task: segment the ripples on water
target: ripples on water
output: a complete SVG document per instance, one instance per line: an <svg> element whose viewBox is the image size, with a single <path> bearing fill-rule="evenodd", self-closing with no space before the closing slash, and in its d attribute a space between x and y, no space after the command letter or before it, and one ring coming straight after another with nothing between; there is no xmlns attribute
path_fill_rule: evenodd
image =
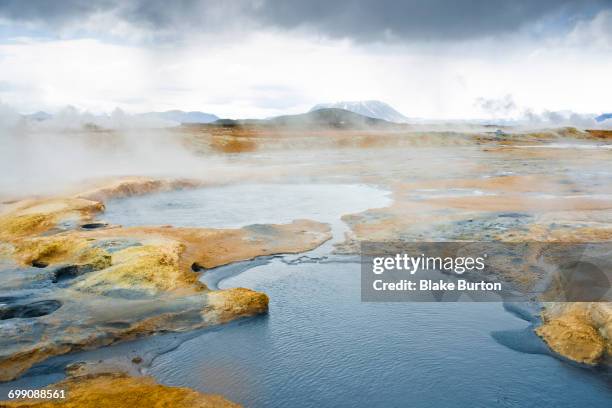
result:
<svg viewBox="0 0 612 408"><path fill-rule="evenodd" d="M276 259L221 282L220 287L246 286L269 293L271 300L269 315L245 321L189 340L175 350L156 358L150 372L163 383L188 386L205 391L223 394L250 407L324 406L347 407L361 406L470 407L510 406L523 407L575 407L579 400L581 406L608 407L612 394L604 376L560 361L546 354L546 350L530 329L523 310L507 312L501 303L360 303L359 264L346 263L287 265Z"/></svg>

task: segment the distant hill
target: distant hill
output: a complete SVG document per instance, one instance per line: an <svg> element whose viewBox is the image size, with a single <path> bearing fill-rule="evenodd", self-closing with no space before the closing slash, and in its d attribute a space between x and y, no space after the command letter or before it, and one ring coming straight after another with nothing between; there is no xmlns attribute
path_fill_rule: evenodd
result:
<svg viewBox="0 0 612 408"><path fill-rule="evenodd" d="M367 101L344 101L332 103L326 103L315 105L310 111L314 111L329 108L344 109L368 117L399 123L407 122L408 118L403 115L389 105L381 101L373 100L369 100Z"/></svg>
<svg viewBox="0 0 612 408"><path fill-rule="evenodd" d="M51 119L53 116L50 114L46 112L42 111L41 111L36 112L31 114L23 115L26 119L34 121L43 121Z"/></svg>
<svg viewBox="0 0 612 408"><path fill-rule="evenodd" d="M171 111L159 112L149 112L138 115L145 118L152 118L184 124L210 123L219 119L216 115L197 111L187 112L179 110L169 110Z"/></svg>
<svg viewBox="0 0 612 408"><path fill-rule="evenodd" d="M159 112L150 112L133 115L137 118L148 119L152 119L156 121L173 122L181 124L202 124L214 122L219 119L216 115L197 111L187 112L179 110L169 110L171 111ZM27 120L41 122L51 119L55 116L43 111L39 111L28 115L23 115ZM101 118L105 120L110 117L106 113L101 115L89 115L96 120Z"/></svg>
<svg viewBox="0 0 612 408"><path fill-rule="evenodd" d="M602 122L609 119L612 119L612 113L605 113L596 117L595 120L598 122Z"/></svg>
<svg viewBox="0 0 612 408"><path fill-rule="evenodd" d="M398 125L391 122L362 115L344 109L328 108L324 108L302 114L278 116L270 119L252 119L242 120L220 119L213 123L214 125L231 126L251 125L260 126L271 126L284 128L313 129L359 129L382 128L391 128Z"/></svg>

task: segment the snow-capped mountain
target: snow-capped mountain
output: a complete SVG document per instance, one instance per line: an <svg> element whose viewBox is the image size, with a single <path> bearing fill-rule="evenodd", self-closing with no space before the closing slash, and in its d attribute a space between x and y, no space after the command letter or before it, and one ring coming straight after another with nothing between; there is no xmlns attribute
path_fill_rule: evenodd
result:
<svg viewBox="0 0 612 408"><path fill-rule="evenodd" d="M316 104L310 111L320 110L318 109L331 108L342 109L373 118L382 119L388 121L401 123L405 122L409 119L403 115L389 105L381 101L373 100L369 100L367 101L345 101L330 103Z"/></svg>

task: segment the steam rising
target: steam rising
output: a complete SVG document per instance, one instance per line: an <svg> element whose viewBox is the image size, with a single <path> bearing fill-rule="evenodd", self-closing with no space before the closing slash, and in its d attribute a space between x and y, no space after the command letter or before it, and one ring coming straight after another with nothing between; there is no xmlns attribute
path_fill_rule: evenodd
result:
<svg viewBox="0 0 612 408"><path fill-rule="evenodd" d="M187 177L198 177L214 166L213 159L198 157L184 146L180 137L169 127L159 127L163 124L126 115L118 111L108 116L96 117L87 113L79 113L74 107L64 110L50 120L39 122L26 120L6 105L0 105L0 135L2 146L0 157L0 195L6 197L55 193L57 189L87 179L129 175Z"/></svg>
<svg viewBox="0 0 612 408"><path fill-rule="evenodd" d="M245 177L255 169L245 169L233 162L229 165L227 156L206 154L197 154L193 148L186 145L185 133L177 128L175 123L139 115L129 115L117 109L108 115L94 115L69 107L47 120L36 120L22 116L8 106L0 103L0 136L2 147L0 154L0 197L7 198L37 194L54 194L72 184L90 179L128 176L179 177L218 180L228 177ZM571 112L546 112L539 114L527 111L521 118L510 120L499 119L492 123L514 127L518 131L569 126L581 128L612 129L612 120L597 122L592 115L582 115ZM424 121L408 124L410 131L448 131L469 133L491 131L478 121L432 122ZM511 100L506 100L501 109L512 106ZM482 102L486 105L498 109L496 103ZM512 133L511 127L504 130Z"/></svg>

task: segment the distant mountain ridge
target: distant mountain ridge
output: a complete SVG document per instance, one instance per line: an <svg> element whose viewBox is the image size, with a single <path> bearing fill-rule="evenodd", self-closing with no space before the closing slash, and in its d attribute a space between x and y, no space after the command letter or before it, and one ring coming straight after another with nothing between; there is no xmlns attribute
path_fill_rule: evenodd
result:
<svg viewBox="0 0 612 408"><path fill-rule="evenodd" d="M170 111L158 112L149 112L137 114L134 115L135 118L152 119L156 121L173 122L180 124L189 124L210 123L219 119L219 117L213 114L196 111L187 112L179 110L168 110ZM43 111L39 111L35 113L24 115L22 116L27 120L41 122L52 119L56 116ZM93 118L109 118L109 114L102 114L100 115L89 115Z"/></svg>
<svg viewBox="0 0 612 408"><path fill-rule="evenodd" d="M212 125L231 126L270 126L283 128L310 129L352 129L395 128L398 124L384 120L366 116L343 109L331 108L322 108L302 114L280 116L269 119L249 119L243 120L221 119L212 123Z"/></svg>
<svg viewBox="0 0 612 408"><path fill-rule="evenodd" d="M24 115L22 116L28 120L37 121L43 121L51 119L54 116L44 111L39 111L31 114L29 114Z"/></svg>
<svg viewBox="0 0 612 408"><path fill-rule="evenodd" d="M311 108L310 112L322 109L333 108L346 110L365 116L372 118L385 120L390 122L401 123L407 122L408 118L384 102L376 100L368 100L366 101L343 101L331 103L326 103L318 104Z"/></svg>
<svg viewBox="0 0 612 408"><path fill-rule="evenodd" d="M158 112L149 112L137 115L146 118L151 118L174 122L182 124L212 123L220 118L213 114L196 111L187 112L179 110L168 110L170 111Z"/></svg>

